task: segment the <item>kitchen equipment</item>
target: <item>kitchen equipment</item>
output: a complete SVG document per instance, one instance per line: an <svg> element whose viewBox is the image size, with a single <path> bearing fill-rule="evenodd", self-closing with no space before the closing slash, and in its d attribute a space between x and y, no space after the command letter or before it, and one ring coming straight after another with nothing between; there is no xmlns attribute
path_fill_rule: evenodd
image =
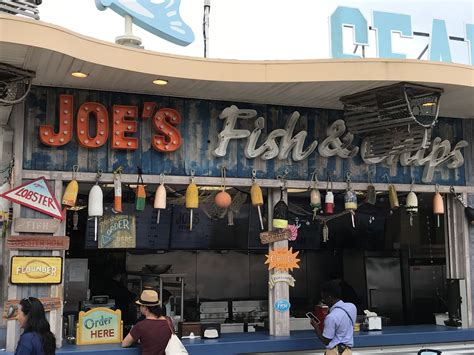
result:
<svg viewBox="0 0 474 355"><path fill-rule="evenodd" d="M201 302L200 307L200 321L209 321L222 323L229 318L229 302L225 301L219 302Z"/></svg>
<svg viewBox="0 0 474 355"><path fill-rule="evenodd" d="M142 272L156 274L162 274L166 273L170 269L172 265L170 264L144 264L146 265L142 268Z"/></svg>

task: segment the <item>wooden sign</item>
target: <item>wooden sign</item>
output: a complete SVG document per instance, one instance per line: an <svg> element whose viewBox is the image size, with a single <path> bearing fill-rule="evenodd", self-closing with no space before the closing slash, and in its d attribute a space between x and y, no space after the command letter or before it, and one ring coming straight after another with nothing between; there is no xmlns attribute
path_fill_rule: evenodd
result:
<svg viewBox="0 0 474 355"><path fill-rule="evenodd" d="M270 276L269 281L268 283L270 288L273 289L276 283L280 282L284 282L288 284L289 286L294 287L295 285L295 279L289 274L285 272L278 272L271 275Z"/></svg>
<svg viewBox="0 0 474 355"><path fill-rule="evenodd" d="M62 257L13 256L11 260L10 277L10 282L13 284L60 284L62 281Z"/></svg>
<svg viewBox="0 0 474 355"><path fill-rule="evenodd" d="M267 260L264 264L268 264L268 270L273 269L284 270L288 271L289 269L293 270L295 268L299 268L298 262L299 264L300 259L296 259L300 251L293 253L291 247L289 251L285 248L278 248L280 249L270 250L268 256L266 254Z"/></svg>
<svg viewBox="0 0 474 355"><path fill-rule="evenodd" d="M4 309L2 317L3 319L16 320L18 313L18 306L21 300L7 300L4 304ZM39 298L46 312L51 312L49 311L60 309L62 302L60 298Z"/></svg>
<svg viewBox="0 0 474 355"><path fill-rule="evenodd" d="M53 217L63 220L65 216L52 191L43 176L39 178L7 191L0 195L0 196L18 204L25 206Z"/></svg>
<svg viewBox="0 0 474 355"><path fill-rule="evenodd" d="M101 344L114 343L120 343L122 340L122 331L123 323L121 320L121 311L119 310L114 311L110 309L102 307L95 308L87 312L79 311L79 319L77 325L77 345Z"/></svg>
<svg viewBox="0 0 474 355"><path fill-rule="evenodd" d="M8 249L21 250L65 250L69 249L69 245L70 241L68 236L48 236L26 235L22 235L20 236L13 236L7 237L6 242L6 246Z"/></svg>
<svg viewBox="0 0 474 355"><path fill-rule="evenodd" d="M268 231L260 233L260 239L262 244L268 244L274 242L285 240L288 240L291 236L291 231L288 229L279 229L272 231Z"/></svg>
<svg viewBox="0 0 474 355"><path fill-rule="evenodd" d="M98 248L136 248L136 229L135 216L125 215L107 215L102 217L99 219L98 234Z"/></svg>
<svg viewBox="0 0 474 355"><path fill-rule="evenodd" d="M14 223L14 228L17 233L23 232L26 233L55 233L58 229L60 222L55 219L45 219L23 218L15 218Z"/></svg>

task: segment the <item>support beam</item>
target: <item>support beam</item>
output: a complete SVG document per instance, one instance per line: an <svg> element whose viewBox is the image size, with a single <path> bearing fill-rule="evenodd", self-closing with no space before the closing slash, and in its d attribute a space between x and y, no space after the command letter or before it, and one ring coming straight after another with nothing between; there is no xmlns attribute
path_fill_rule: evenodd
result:
<svg viewBox="0 0 474 355"><path fill-rule="evenodd" d="M40 177L44 177L48 180L59 180L68 181L72 180L72 172L68 171L48 171L26 170L23 173L23 178L28 179L35 179ZM221 177L214 177L196 176L195 181L198 186L221 186ZM246 186L250 187L252 183L251 178L237 178L227 177L226 182L227 186L245 187ZM166 180L167 184L176 184L187 185L189 182L189 176L179 176L167 175ZM298 189L307 189L309 185L309 181L301 180L286 180L287 188ZM84 173L78 172L76 178L77 182L87 182L94 183L96 180L96 173ZM280 182L276 179L258 179L259 185L263 188L279 188ZM435 184L429 185L413 185L413 191L421 193L426 192L434 193L435 189ZM154 184L158 185L161 180L160 175L143 175L143 180L145 184ZM137 174L122 174L121 179L122 183L129 184L136 184L137 178ZM463 193L463 192L474 193L474 186L455 186L456 192ZM411 188L411 184L393 184L399 192L409 192ZM363 191L367 190L368 183L350 183L354 190ZM101 182L113 184L113 173L104 173L101 178ZM333 190L345 190L347 187L347 182L333 182ZM388 191L388 184L384 183L375 183L374 185L377 191L383 192ZM440 193L449 193L450 186L439 186ZM324 190L327 186L327 182L317 182L317 188Z"/></svg>
<svg viewBox="0 0 474 355"><path fill-rule="evenodd" d="M289 285L284 282L277 282L273 288L269 288L269 307L270 335L279 336L289 336L290 332L290 323L289 318L290 314L290 310L283 312L275 310L274 305L277 300L289 300ZM273 208L280 199L280 188L270 190L268 203L269 209L269 214L268 222L270 231L272 228ZM288 248L288 240L271 243L269 245L269 252L278 248ZM284 194L284 198L285 202L288 202L288 197L285 189ZM276 271L271 269L269 272L269 278Z"/></svg>

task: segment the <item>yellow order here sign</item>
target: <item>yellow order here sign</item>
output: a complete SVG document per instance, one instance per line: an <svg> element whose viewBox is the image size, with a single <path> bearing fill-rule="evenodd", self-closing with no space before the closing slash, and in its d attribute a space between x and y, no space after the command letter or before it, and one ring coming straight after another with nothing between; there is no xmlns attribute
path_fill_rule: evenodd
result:
<svg viewBox="0 0 474 355"><path fill-rule="evenodd" d="M10 281L13 284L60 284L62 281L62 257L45 257L23 256L13 256L11 260Z"/></svg>

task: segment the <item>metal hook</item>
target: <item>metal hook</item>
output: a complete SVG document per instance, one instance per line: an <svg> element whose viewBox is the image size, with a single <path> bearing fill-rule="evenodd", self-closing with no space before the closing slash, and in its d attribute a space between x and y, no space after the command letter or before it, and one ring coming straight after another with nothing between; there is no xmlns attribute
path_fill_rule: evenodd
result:
<svg viewBox="0 0 474 355"><path fill-rule="evenodd" d="M165 182L165 174L162 172L160 175L160 184L164 184Z"/></svg>
<svg viewBox="0 0 474 355"><path fill-rule="evenodd" d="M191 182L194 182L195 174L195 170L193 169L191 169L190 174L191 174L190 179Z"/></svg>
<svg viewBox="0 0 474 355"><path fill-rule="evenodd" d="M221 187L223 187L225 191L225 187L226 172L226 168L227 167L223 166L221 168Z"/></svg>
<svg viewBox="0 0 474 355"><path fill-rule="evenodd" d="M102 169L98 169L96 176L96 183L97 185L103 173L103 170Z"/></svg>
<svg viewBox="0 0 474 355"><path fill-rule="evenodd" d="M437 184L435 186L435 193L439 193L439 186L441 185Z"/></svg>
<svg viewBox="0 0 474 355"><path fill-rule="evenodd" d="M413 177L412 176L411 181L410 191L413 191L413 187L415 182L415 178Z"/></svg>
<svg viewBox="0 0 474 355"><path fill-rule="evenodd" d="M388 184L391 184L391 181L389 176L386 172L382 177L386 178Z"/></svg>
<svg viewBox="0 0 474 355"><path fill-rule="evenodd" d="M73 169L72 169L73 171L72 176L72 180L76 180L77 176L77 174L79 171L79 165L73 165Z"/></svg>
<svg viewBox="0 0 474 355"><path fill-rule="evenodd" d="M329 188L330 185L330 190L334 189L333 188L333 184L332 180L331 175L328 171L327 176L327 183L326 192Z"/></svg>
<svg viewBox="0 0 474 355"><path fill-rule="evenodd" d="M374 166L373 164L369 166L368 175L368 180L369 184L373 185L373 176L374 176L376 172L375 169L375 164Z"/></svg>
<svg viewBox="0 0 474 355"><path fill-rule="evenodd" d="M316 169L312 172L311 176L311 180L309 181L313 182L313 188L316 188L317 186L318 180L319 170Z"/></svg>
<svg viewBox="0 0 474 355"><path fill-rule="evenodd" d="M254 182L256 181L256 173L257 173L255 169L252 169L252 179L251 177L253 183Z"/></svg>

